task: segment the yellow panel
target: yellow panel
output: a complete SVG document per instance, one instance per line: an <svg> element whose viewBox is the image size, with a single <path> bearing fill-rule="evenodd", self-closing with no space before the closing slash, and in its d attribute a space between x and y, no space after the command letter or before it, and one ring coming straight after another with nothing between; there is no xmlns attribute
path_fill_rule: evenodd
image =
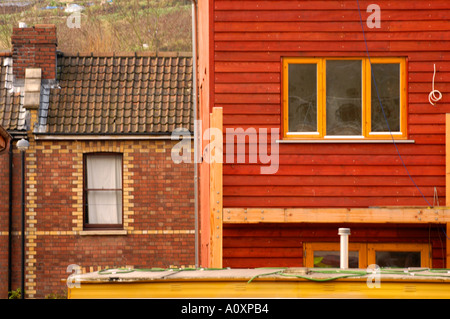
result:
<svg viewBox="0 0 450 319"><path fill-rule="evenodd" d="M436 282L419 282L405 281L401 282L391 281L381 281L379 287L370 288L366 279L362 280L338 280L327 282L318 282L294 280L288 281L281 281L255 280L250 283L243 281L209 281L134 283L117 283L81 284L81 288L70 288L67 298L74 299L87 299L94 298L98 299L115 298L356 298L376 298L411 299L415 298L426 299L450 299L450 283Z"/></svg>

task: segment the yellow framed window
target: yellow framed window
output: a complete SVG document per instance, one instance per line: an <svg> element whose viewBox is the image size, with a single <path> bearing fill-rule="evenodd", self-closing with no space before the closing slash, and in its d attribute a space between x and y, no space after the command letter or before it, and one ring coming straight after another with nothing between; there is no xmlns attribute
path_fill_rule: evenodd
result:
<svg viewBox="0 0 450 319"><path fill-rule="evenodd" d="M375 264L381 267L397 267L401 268L414 267L431 267L430 249L428 244L424 244L386 243L380 243L378 244L368 244L368 264Z"/></svg>
<svg viewBox="0 0 450 319"><path fill-rule="evenodd" d="M304 243L304 263L305 267L314 268L340 268L340 243L316 242L318 243ZM367 253L366 244L362 243L349 243L349 268L367 268Z"/></svg>
<svg viewBox="0 0 450 319"><path fill-rule="evenodd" d="M413 267L422 267L426 268L431 267L431 263L430 248L429 244L419 243L349 243L349 268L366 268L370 265L376 264L380 267L404 268ZM311 268L340 268L340 244L333 242L309 242L303 244L304 252L304 266Z"/></svg>
<svg viewBox="0 0 450 319"><path fill-rule="evenodd" d="M391 138L391 134L398 139L406 138L406 82L405 59L401 58L372 58L369 62L368 58L284 58L283 63L283 139L382 139Z"/></svg>

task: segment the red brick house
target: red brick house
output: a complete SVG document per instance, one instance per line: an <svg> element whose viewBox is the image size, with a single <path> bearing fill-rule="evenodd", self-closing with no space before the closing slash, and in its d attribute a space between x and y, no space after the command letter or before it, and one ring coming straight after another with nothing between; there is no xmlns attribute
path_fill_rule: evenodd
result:
<svg viewBox="0 0 450 319"><path fill-rule="evenodd" d="M448 133L450 48L449 1L377 1L375 5L367 1L258 1L199 0L197 9L199 58L199 109L203 132L213 127L223 131L223 150L216 146L216 152L223 153L222 161L201 163L200 170L201 264L219 267L294 267L328 265L339 266L339 227L351 228L350 243L351 267L365 268L369 265L450 268L449 212L446 208L450 198ZM260 155L254 145L266 145L277 160L277 170L269 175L260 172L270 164L252 155ZM428 100L432 89L438 89L442 95L439 101ZM233 134L231 148L227 143L227 130ZM272 143L270 132L279 134ZM238 154L245 155L243 162L237 159ZM204 137L203 148L211 141Z"/></svg>
<svg viewBox="0 0 450 319"><path fill-rule="evenodd" d="M188 54L66 54L57 51L56 30L53 25L37 25L33 27L14 28L12 39L13 52L1 54L0 105L0 123L12 137L10 157L4 151L0 156L0 164L2 168L1 185L0 235L3 249L0 260L0 297L7 298L7 292L21 287L21 276L24 269L26 298L42 298L53 293L63 293L66 287L65 279L76 271L85 272L114 267L148 268L153 267L177 267L194 265L194 165L186 163L176 164L171 160L171 149L178 142L170 137L176 127L192 131L192 56ZM29 147L25 152L24 208L25 220L25 266L22 270L21 254L21 158L16 145L21 138L28 139Z"/></svg>

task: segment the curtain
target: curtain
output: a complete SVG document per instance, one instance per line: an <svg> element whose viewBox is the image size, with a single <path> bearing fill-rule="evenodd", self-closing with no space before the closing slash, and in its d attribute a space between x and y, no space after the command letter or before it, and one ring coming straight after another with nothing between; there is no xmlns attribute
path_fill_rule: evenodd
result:
<svg viewBox="0 0 450 319"><path fill-rule="evenodd" d="M87 198L88 220L89 224L122 224L122 160L120 155L90 155L86 157L87 181Z"/></svg>

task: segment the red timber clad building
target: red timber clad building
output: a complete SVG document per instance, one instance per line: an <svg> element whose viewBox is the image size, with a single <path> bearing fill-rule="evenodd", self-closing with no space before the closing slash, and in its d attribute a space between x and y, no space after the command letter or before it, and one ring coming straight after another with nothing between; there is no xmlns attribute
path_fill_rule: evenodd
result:
<svg viewBox="0 0 450 319"><path fill-rule="evenodd" d="M350 228L350 267L364 268L372 264L387 267L450 267L449 224L448 166L447 137L450 84L450 1L288 1L261 1L199 0L197 10L197 24L199 100L199 118L202 122L204 155L213 150L208 128L223 129L223 163L203 161L200 165L201 261L203 265L230 267L311 267L339 265L339 227ZM279 161L275 172L264 174L261 169L275 163L277 157ZM439 101L428 100L434 86L442 95ZM267 145L272 162L261 156L261 145ZM274 140L271 134L278 131L279 135ZM230 148L226 139L235 143ZM221 147L214 147L218 155Z"/></svg>

